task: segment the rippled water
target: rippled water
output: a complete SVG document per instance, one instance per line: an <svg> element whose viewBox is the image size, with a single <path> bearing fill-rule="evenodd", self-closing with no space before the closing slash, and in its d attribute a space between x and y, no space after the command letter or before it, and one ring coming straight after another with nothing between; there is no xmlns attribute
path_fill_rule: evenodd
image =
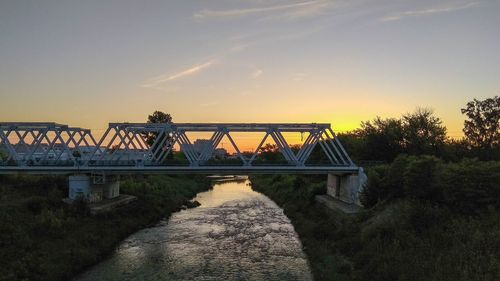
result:
<svg viewBox="0 0 500 281"><path fill-rule="evenodd" d="M248 181L216 183L213 190L198 194L195 199L202 204L199 208L180 211L153 227L142 230L132 235L122 242L113 255L107 260L95 266L75 279L79 281L88 280L312 280L309 267L300 242L290 222L277 205L265 196L252 190Z"/></svg>

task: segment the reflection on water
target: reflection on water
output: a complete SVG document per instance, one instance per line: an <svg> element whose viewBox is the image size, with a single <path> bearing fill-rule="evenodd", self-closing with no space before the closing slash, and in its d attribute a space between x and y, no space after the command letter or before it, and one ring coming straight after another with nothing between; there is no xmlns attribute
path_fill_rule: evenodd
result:
<svg viewBox="0 0 500 281"><path fill-rule="evenodd" d="M216 183L212 191L199 193L195 199L202 204L199 208L180 211L172 215L170 219L162 221L156 226L139 231L123 241L114 254L107 260L99 264L74 280L89 280L312 280L308 265L297 236L290 222L277 205L266 197L252 190L248 181Z"/></svg>

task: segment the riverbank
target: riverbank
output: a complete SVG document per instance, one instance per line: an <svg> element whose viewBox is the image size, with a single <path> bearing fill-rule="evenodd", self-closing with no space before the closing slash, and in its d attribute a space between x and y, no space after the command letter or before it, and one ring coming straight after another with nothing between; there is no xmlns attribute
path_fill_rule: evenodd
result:
<svg viewBox="0 0 500 281"><path fill-rule="evenodd" d="M41 177L29 176L1 176L0 181L0 265L0 280L51 280L67 280L88 267L97 263L112 253L118 243L131 234L158 221L176 211L188 200L200 192L210 189L210 180L200 176L155 176L122 178L121 192L139 197L136 202L108 213L91 216L84 204L67 205L61 201L67 194L67 181L66 177L45 176Z"/></svg>
<svg viewBox="0 0 500 281"><path fill-rule="evenodd" d="M372 200L375 195L384 199L357 214L344 214L323 207L314 200L315 195L325 192L326 181L319 177L284 175L260 175L251 177L253 188L269 197L282 207L298 233L307 255L316 281L327 280L433 280L438 281L500 280L500 228L499 194L500 182L500 164L496 162L464 161L459 163L444 163L434 158L403 158L390 165L375 167L369 170L371 185L366 198ZM398 182L398 196L381 197L384 192L391 194L390 183Z"/></svg>

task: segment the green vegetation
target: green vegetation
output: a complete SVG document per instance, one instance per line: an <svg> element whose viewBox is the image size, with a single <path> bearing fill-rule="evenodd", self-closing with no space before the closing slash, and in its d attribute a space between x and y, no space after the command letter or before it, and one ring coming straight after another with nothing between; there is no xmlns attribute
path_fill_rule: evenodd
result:
<svg viewBox="0 0 500 281"><path fill-rule="evenodd" d="M463 131L466 136L469 143L472 147L486 149L488 150L500 145L500 126L499 122L500 118L500 97L496 96L495 97L486 99L482 101L475 99L472 101L468 102L465 108L461 109L462 114L466 114L467 118L464 123L464 127Z"/></svg>
<svg viewBox="0 0 500 281"><path fill-rule="evenodd" d="M147 145L153 147L153 151L159 151L155 157L160 157L161 151L158 147L161 147L166 150L170 150L173 149L173 139L171 135L161 134L159 136L158 132L151 132L147 131L142 133L143 136L146 141ZM172 117L170 114L159 111L154 111L152 115L148 115L147 123L152 124L161 123L172 124ZM169 153L166 155L166 159L170 160L170 161L174 159L173 153Z"/></svg>
<svg viewBox="0 0 500 281"><path fill-rule="evenodd" d="M370 208L353 215L346 215L323 207L314 201L314 195L324 193L326 184L324 178L300 176L251 176L254 189L265 194L281 206L294 225L305 248L316 280L459 280L500 280L500 223L500 162L486 162L467 160L456 163L445 163L433 156L414 157L400 156L390 165L376 166L368 169L369 181L363 200Z"/></svg>
<svg viewBox="0 0 500 281"><path fill-rule="evenodd" d="M487 162L465 159L456 163L446 163L436 157L428 156L417 157L401 155L390 165L374 167L368 171L369 180L362 196L362 202L365 207L371 207L380 202L386 201L390 202L399 198L409 198L431 203L433 205L449 208L455 212L470 215L482 212L487 209L495 209L500 210L500 162L491 161Z"/></svg>
<svg viewBox="0 0 500 281"><path fill-rule="evenodd" d="M460 161L463 157L478 158L482 160L500 160L500 97L496 96L480 101L475 99L467 104L461 111L466 117L463 130L465 137L461 139L453 139L446 136L446 129L439 117L434 116L433 110L418 108L415 112L405 114L399 118L390 118L384 119L377 117L371 121L362 122L360 128L350 132L339 134L339 138L353 160L360 162L367 162L378 161L388 163L392 162L399 154L403 153L411 155L432 155L450 161Z"/></svg>
<svg viewBox="0 0 500 281"><path fill-rule="evenodd" d="M399 118L376 119L362 123L360 129L338 136L357 164L364 160L389 164L368 167L368 185L361 196L366 209L357 215L347 215L321 207L314 202L315 195L325 193L326 184L324 176L252 176L253 188L268 196L282 207L294 225L303 243L316 280L451 280L455 281L484 280L500 280L500 167L499 127L500 123L500 97L495 97L484 101L472 100L462 111L468 118L464 124L465 139L457 140L449 139L440 119L427 109L418 109ZM83 201L69 206L61 201L68 191L65 177L1 176L0 184L0 280L66 280L87 267L101 261L126 236L169 215L197 193L210 187L209 182L201 177L133 177L122 179L122 192L138 196L138 201L115 211L91 217ZM254 164L284 163L284 159L275 145L265 144ZM150 145L160 145L170 150L172 136L143 132ZM148 117L148 123L171 123L172 116L158 111ZM187 163L183 153L170 153L165 163ZM327 160L317 145L310 157L311 162L322 163ZM239 159L211 160L208 164L237 163Z"/></svg>
<svg viewBox="0 0 500 281"><path fill-rule="evenodd" d="M449 139L441 120L428 109L418 109L399 118L382 119L378 117L371 121L362 122L361 127L355 131L338 135L339 139L356 163L367 167L368 183L362 195L362 201L365 208L360 214L348 215L324 208L315 203L314 195L327 192L325 178L298 176L255 176L251 178L254 189L265 194L281 206L294 225L303 243L316 280L464 280L500 280L500 191L500 98L496 96L482 101L474 99L461 111L467 118L464 123L465 138L458 140ZM321 160L320 148L316 147L311 155L312 159Z"/></svg>
<svg viewBox="0 0 500 281"><path fill-rule="evenodd" d="M134 195L139 198L136 202L111 212L96 216L90 216L83 201L70 206L62 202L67 193L67 177L3 176L0 180L0 280L66 280L87 267L96 263L112 252L117 243L132 233L153 223L179 209L182 204L197 193L209 188L210 184L206 179L198 176L180 177L155 176L136 178L131 177L122 179L121 192Z"/></svg>

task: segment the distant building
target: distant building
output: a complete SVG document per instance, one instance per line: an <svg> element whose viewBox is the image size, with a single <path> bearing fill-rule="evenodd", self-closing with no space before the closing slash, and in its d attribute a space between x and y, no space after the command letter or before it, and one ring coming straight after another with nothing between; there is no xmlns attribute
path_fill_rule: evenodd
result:
<svg viewBox="0 0 500 281"><path fill-rule="evenodd" d="M211 140L205 139L199 139L195 140L192 146L195 151L200 154L206 149L210 147L212 144ZM212 157L220 159L224 159L226 158L228 154L226 149L222 148L216 148L212 153ZM184 151L186 147L186 146L181 144L180 147L180 151Z"/></svg>
<svg viewBox="0 0 500 281"><path fill-rule="evenodd" d="M223 148L218 148L214 150L213 155L214 157L219 159L223 159L227 158L228 154L227 150Z"/></svg>
<svg viewBox="0 0 500 281"><path fill-rule="evenodd" d="M22 160L31 155L31 159L34 159L35 161L46 160L55 160L66 161L70 159L70 156L67 151L62 144L55 144L50 148L48 144L39 144L36 148L31 145L18 145L15 149L17 152L18 160Z"/></svg>
<svg viewBox="0 0 500 281"><path fill-rule="evenodd" d="M200 153L206 149L206 148L211 146L212 144L213 143L209 140L205 139L198 139L193 143L193 147L196 152Z"/></svg>

